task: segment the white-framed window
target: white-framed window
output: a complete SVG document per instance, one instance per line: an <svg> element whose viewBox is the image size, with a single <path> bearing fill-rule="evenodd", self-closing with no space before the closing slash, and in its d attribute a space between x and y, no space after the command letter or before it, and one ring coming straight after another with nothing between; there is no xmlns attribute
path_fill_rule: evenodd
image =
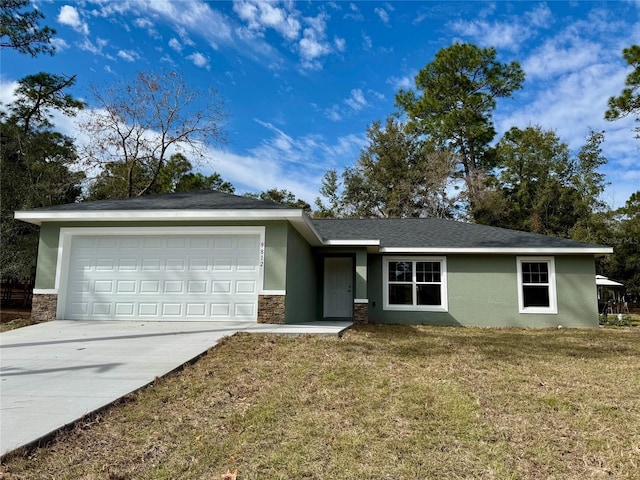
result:
<svg viewBox="0 0 640 480"><path fill-rule="evenodd" d="M520 313L551 314L557 314L557 298L555 274L555 262L553 257L539 257L517 257L518 295Z"/></svg>
<svg viewBox="0 0 640 480"><path fill-rule="evenodd" d="M428 311L448 311L446 257L385 257L383 261L383 297L385 310Z"/></svg>

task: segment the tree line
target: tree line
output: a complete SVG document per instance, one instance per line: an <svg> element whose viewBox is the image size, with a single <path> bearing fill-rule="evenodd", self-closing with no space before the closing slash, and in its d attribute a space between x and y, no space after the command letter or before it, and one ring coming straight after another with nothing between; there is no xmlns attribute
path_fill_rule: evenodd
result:
<svg viewBox="0 0 640 480"><path fill-rule="evenodd" d="M534 124L522 129L514 126L498 139L492 115L498 103L523 87L525 74L518 62L500 63L495 48L481 48L469 43L456 43L440 50L415 78L415 88L397 91L394 110L386 119L373 121L366 131L368 143L353 164L340 172L332 168L326 172L313 207L287 190L276 188L246 195L300 208L317 217L430 217L449 218L614 246L615 254L599 262L599 272L623 281L640 294L640 191L633 194L624 207L613 211L600 199L607 183L599 169L607 162L601 151L605 131L585 132L585 143L575 154L555 132ZM87 105L66 93L75 83L77 77L39 72L19 80L14 101L0 110L0 127L2 183L2 256L0 266L3 278L30 278L34 275L38 236L36 227L13 220L13 211L73 202L207 189L235 193L235 187L216 173L206 176L196 170L205 159L205 147L226 142L223 127L227 113L220 95L214 88L202 95L191 89L179 72L139 73L136 78L107 87L92 87L95 106L79 126L90 141L78 148L72 139L55 130L52 120L53 113L75 116ZM38 25L44 16L36 9L29 9L29 0L12 0L2 3L2 48L12 48L26 55L55 54L51 39L56 30ZM623 50L623 58L633 68L620 95L611 98L604 118L613 121L630 114L640 121L640 46L635 45Z"/></svg>

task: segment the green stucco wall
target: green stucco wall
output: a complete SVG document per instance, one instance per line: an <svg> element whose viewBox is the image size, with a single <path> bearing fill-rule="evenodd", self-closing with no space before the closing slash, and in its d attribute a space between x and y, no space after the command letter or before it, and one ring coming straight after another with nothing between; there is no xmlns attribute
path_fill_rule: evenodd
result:
<svg viewBox="0 0 640 480"><path fill-rule="evenodd" d="M59 236L59 226L48 224L43 224L40 229L35 284L35 289L55 289L55 281L57 261Z"/></svg>
<svg viewBox="0 0 640 480"><path fill-rule="evenodd" d="M593 256L556 256L555 260L558 314L521 314L518 310L518 293L516 256L506 255L447 255L448 303L448 312L412 312L383 310L382 255L374 255L369 257L369 321L375 323L418 324L480 326L556 327L560 325L567 327L594 327L598 325L597 301L595 282L595 264Z"/></svg>
<svg viewBox="0 0 640 480"><path fill-rule="evenodd" d="M285 323L293 323L316 321L317 289L317 276L315 259L311 248L301 235L291 226L288 226L287 240L286 298L285 305Z"/></svg>
<svg viewBox="0 0 640 480"><path fill-rule="evenodd" d="M54 289L60 228L67 227L134 227L138 228L145 227L215 226L265 226L265 253L264 280L263 289L268 290L286 290L287 245L288 221L272 221L259 224L252 222L136 222L117 222L45 223L41 226L35 287L37 289Z"/></svg>

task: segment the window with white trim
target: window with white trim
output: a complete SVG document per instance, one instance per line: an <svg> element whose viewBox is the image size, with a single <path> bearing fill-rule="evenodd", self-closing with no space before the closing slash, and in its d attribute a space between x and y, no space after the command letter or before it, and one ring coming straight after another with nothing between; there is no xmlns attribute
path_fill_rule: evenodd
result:
<svg viewBox="0 0 640 480"><path fill-rule="evenodd" d="M383 284L384 310L433 311L447 311L446 259L442 257L385 257L383 263L383 271L384 279Z"/></svg>
<svg viewBox="0 0 640 480"><path fill-rule="evenodd" d="M518 292L519 308L519 313L557 314L557 298L555 278L555 263L553 257L517 257Z"/></svg>

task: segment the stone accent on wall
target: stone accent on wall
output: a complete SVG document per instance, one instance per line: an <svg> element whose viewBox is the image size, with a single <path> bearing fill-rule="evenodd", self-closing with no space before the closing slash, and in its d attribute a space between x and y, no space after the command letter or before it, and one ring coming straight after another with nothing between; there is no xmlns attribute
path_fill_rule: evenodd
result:
<svg viewBox="0 0 640 480"><path fill-rule="evenodd" d="M354 306L353 319L354 323L359 324L365 324L369 323L368 314L368 303L355 303Z"/></svg>
<svg viewBox="0 0 640 480"><path fill-rule="evenodd" d="M258 300L258 323L277 324L285 324L285 303L286 295L259 295Z"/></svg>
<svg viewBox="0 0 640 480"><path fill-rule="evenodd" d="M32 298L32 304L31 317L33 321L40 322L51 321L56 319L57 304L58 294L34 294Z"/></svg>

